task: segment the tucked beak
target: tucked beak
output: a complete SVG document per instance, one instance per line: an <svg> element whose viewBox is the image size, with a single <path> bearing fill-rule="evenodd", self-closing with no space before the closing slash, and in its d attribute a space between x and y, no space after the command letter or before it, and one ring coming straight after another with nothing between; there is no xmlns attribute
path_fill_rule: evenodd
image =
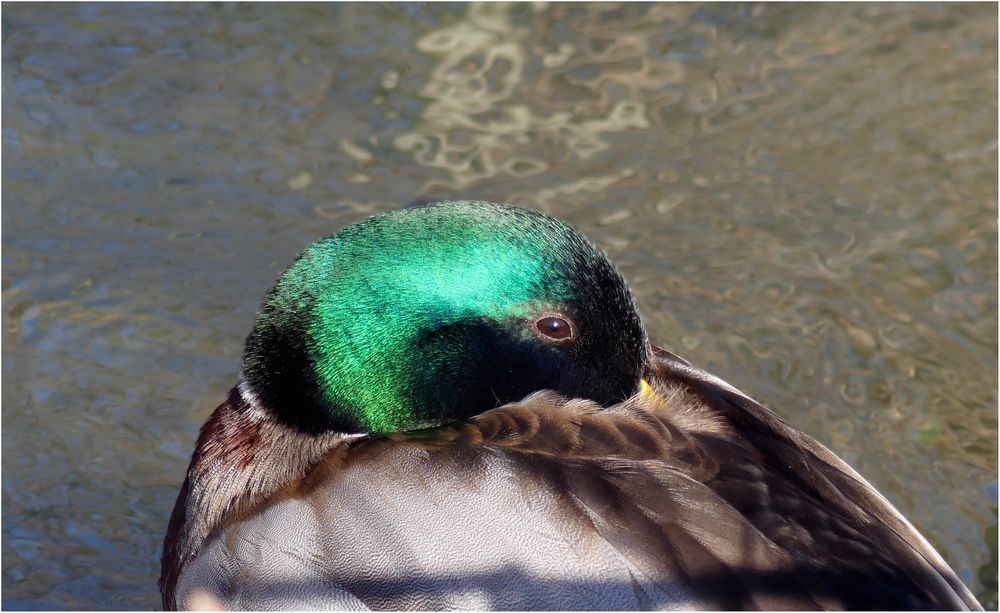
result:
<svg viewBox="0 0 1000 613"><path fill-rule="evenodd" d="M651 385L647 382L646 378L641 378L639 388L637 395L640 399L645 400L651 400L656 398L656 394Z"/></svg>

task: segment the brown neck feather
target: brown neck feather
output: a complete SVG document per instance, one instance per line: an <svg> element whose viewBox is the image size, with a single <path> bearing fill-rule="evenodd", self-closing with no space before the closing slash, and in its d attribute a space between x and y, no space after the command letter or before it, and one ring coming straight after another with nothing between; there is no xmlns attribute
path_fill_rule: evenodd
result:
<svg viewBox="0 0 1000 613"><path fill-rule="evenodd" d="M352 436L338 433L305 434L280 423L256 401L244 384L231 389L227 401L218 407L201 429L185 480L173 509L164 543L159 584L165 610L176 609L174 594L183 566L196 555L212 531L233 517L241 515L288 483L303 476L325 453Z"/></svg>

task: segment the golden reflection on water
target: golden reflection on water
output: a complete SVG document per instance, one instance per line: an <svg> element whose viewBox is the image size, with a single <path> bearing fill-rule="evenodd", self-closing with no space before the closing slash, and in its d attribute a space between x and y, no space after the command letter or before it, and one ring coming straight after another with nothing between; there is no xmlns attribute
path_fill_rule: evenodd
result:
<svg viewBox="0 0 1000 613"><path fill-rule="evenodd" d="M426 183L425 190L441 187L458 190L484 179L500 175L522 180L550 169L549 155L532 155L537 143L567 152L573 161L587 160L609 147L603 134L649 127L644 103L634 97L613 102L600 98L569 108L536 109L514 95L524 84L524 72L529 53L546 68L532 84L541 101L549 99L552 75L563 75L570 57L574 56L574 45L564 42L555 53L531 44L529 28L513 26L510 18L511 4L471 4L466 18L456 24L433 32L417 40L417 49L433 57L436 62L420 95L430 99L422 111L418 130L399 135L393 143L400 149L411 153L418 163L445 171L446 180ZM608 184L606 180L593 180L577 187L595 191ZM545 13L546 6L535 6L534 13ZM572 187L566 186L560 192L573 194ZM591 59L600 64L603 53ZM609 71L611 80L616 79L614 71Z"/></svg>

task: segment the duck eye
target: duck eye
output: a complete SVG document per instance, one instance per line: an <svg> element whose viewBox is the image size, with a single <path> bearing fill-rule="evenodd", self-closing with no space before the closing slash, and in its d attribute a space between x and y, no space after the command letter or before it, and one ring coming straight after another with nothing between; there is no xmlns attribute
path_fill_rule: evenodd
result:
<svg viewBox="0 0 1000 613"><path fill-rule="evenodd" d="M544 336L553 340L566 340L572 337L572 330L569 322L560 317L550 316L538 320L535 324L538 331Z"/></svg>

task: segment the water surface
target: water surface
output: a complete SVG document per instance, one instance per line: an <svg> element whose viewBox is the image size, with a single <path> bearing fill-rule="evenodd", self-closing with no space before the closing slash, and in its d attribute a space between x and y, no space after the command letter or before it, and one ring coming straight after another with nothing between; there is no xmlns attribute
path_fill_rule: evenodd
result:
<svg viewBox="0 0 1000 613"><path fill-rule="evenodd" d="M368 215L420 198L483 198L537 208L566 219L602 245L630 279L652 338L752 394L844 457L897 505L945 556L988 607L997 605L997 9L995 4L782 4L527 5L5 4L3 14L3 366L2 603L3 608L154 608L160 603L155 583L162 535L199 426L236 380L242 346L258 304L277 276L308 243Z"/></svg>

